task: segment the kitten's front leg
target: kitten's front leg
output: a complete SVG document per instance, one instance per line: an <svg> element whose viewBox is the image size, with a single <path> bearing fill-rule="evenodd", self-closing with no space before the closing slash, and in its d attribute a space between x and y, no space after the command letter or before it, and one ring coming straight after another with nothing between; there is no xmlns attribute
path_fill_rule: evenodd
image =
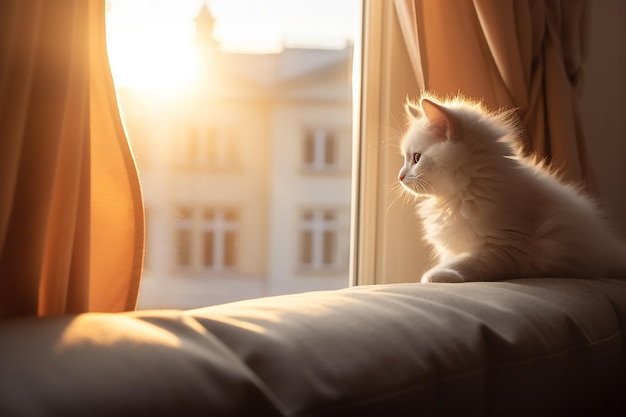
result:
<svg viewBox="0 0 626 417"><path fill-rule="evenodd" d="M453 269L444 267L438 265L426 271L422 276L421 281L423 283L437 282L442 283L460 283L466 281L461 273Z"/></svg>
<svg viewBox="0 0 626 417"><path fill-rule="evenodd" d="M503 279L498 274L501 268L488 261L486 257L476 256L465 256L454 258L440 263L427 271L422 275L421 282L424 283L434 282L449 283L457 283L473 281L491 281L497 279Z"/></svg>

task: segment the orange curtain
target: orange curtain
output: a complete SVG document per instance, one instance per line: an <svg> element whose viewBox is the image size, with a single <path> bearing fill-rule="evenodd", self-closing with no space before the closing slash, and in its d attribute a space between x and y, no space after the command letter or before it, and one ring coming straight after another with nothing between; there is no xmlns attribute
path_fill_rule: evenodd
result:
<svg viewBox="0 0 626 417"><path fill-rule="evenodd" d="M118 112L116 96L109 68L105 40L105 0L1 0L0 5L0 317L77 313L89 311L123 311L135 308L140 278L143 253L143 207L135 166Z"/></svg>
<svg viewBox="0 0 626 417"><path fill-rule="evenodd" d="M535 1L505 0L395 0L396 11L418 84L422 88L443 95L462 93L467 96L482 98L490 108L516 108L527 132L527 143L531 150L548 159L555 166L560 168L569 180L590 182L592 176L587 161L577 101L581 89L587 24L586 0L557 0Z"/></svg>

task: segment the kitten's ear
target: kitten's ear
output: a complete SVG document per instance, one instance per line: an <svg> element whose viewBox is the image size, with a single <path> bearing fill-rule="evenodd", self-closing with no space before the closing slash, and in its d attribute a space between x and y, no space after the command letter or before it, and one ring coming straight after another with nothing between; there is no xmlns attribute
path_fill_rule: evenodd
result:
<svg viewBox="0 0 626 417"><path fill-rule="evenodd" d="M407 99L405 103L405 111L408 116L415 118L420 118L422 117L422 113L420 108L415 104L410 101L407 95Z"/></svg>
<svg viewBox="0 0 626 417"><path fill-rule="evenodd" d="M453 115L448 108L430 100L425 98L420 101L420 105L423 112L427 118L432 124L438 135L443 138L450 139L455 136L455 123Z"/></svg>

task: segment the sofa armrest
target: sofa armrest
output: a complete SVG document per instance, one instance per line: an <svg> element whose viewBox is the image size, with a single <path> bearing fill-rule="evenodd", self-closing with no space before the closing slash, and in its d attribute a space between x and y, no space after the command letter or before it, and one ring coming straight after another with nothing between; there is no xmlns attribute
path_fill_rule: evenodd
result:
<svg viewBox="0 0 626 417"><path fill-rule="evenodd" d="M626 319L626 280L525 279L492 283L381 285L258 299L187 311L147 311L119 314L87 314L63 317L13 320L0 323L0 415L14 416L29 415L129 415L299 415L331 416L358 415L558 415L562 412L577 413L595 406L599 396L624 367L623 330Z"/></svg>

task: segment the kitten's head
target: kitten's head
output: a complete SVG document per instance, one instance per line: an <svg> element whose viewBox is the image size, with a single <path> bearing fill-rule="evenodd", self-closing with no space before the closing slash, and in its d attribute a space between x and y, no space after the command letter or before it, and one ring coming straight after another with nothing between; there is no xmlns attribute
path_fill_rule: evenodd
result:
<svg viewBox="0 0 626 417"><path fill-rule="evenodd" d="M490 165L505 157L515 156L516 152L510 142L515 131L511 127L509 113L490 113L483 108L481 104L459 97L444 101L428 95L423 95L418 104L407 102L406 111L409 118L409 126L401 142L401 150L404 157L404 164L397 176L406 190L418 195L447 197L463 190Z"/></svg>

